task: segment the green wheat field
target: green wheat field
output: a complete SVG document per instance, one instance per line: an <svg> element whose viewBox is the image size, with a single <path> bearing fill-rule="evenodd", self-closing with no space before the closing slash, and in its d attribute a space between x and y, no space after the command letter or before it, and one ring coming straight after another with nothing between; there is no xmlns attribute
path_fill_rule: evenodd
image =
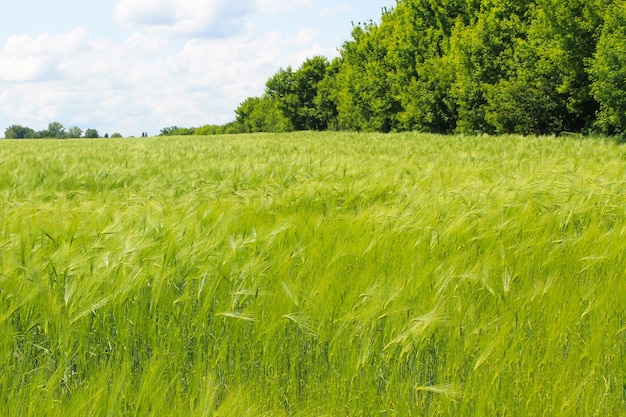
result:
<svg viewBox="0 0 626 417"><path fill-rule="evenodd" d="M435 136L418 134L297 133L133 140L0 141L0 415L11 416L615 416L626 414L626 147L601 138Z"/></svg>

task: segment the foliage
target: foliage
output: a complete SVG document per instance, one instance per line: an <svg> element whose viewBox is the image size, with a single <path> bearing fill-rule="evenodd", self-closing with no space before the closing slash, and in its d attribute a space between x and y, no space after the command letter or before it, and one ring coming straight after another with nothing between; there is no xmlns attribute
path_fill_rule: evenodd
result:
<svg viewBox="0 0 626 417"><path fill-rule="evenodd" d="M626 148L601 139L580 140L563 138L292 133L203 138L175 137L170 140L33 142L0 142L0 342L0 381L3 416L196 416L362 416L623 415L624 406L626 288L623 284L626 222Z"/></svg>
<svg viewBox="0 0 626 417"><path fill-rule="evenodd" d="M80 138L83 133L82 129L76 126L71 127L66 131L62 123L58 122L50 122L48 128L37 132L30 128L17 125L13 125L5 129L5 138L10 139L31 139L35 138L42 139L57 139ZM86 129L84 138L98 138L99 135L96 129ZM115 137L122 137L122 135L116 132ZM104 137L108 137L107 133Z"/></svg>
<svg viewBox="0 0 626 417"><path fill-rule="evenodd" d="M226 129L226 125L205 125L194 130L194 135L199 135L206 136L211 135L222 134L226 133L227 127Z"/></svg>
<svg viewBox="0 0 626 417"><path fill-rule="evenodd" d="M85 132L85 138L98 138L100 137L98 131L95 129L87 129Z"/></svg>
<svg viewBox="0 0 626 417"><path fill-rule="evenodd" d="M352 33L355 42L346 42L342 49L342 66L337 76L337 85L339 89L337 94L338 124L341 129L390 132L395 125L395 116L399 108L399 101L390 93L391 87L388 73L392 70L385 59L387 50L383 42L378 37L381 31L375 24L370 23L364 27L356 26Z"/></svg>
<svg viewBox="0 0 626 417"><path fill-rule="evenodd" d="M329 63L325 57L317 56L306 60L295 72L290 67L280 70L266 82L266 95L272 100L276 102L278 107L293 126L294 130L324 130L328 128L328 122L319 114L324 111L318 107L316 101L319 85L325 78Z"/></svg>
<svg viewBox="0 0 626 417"><path fill-rule="evenodd" d="M35 138L36 134L34 130L30 128L19 125L12 125L5 130L5 139L16 139Z"/></svg>
<svg viewBox="0 0 626 417"><path fill-rule="evenodd" d="M411 130L448 133L459 132L546 134L564 131L588 133L597 128L606 133L623 132L621 94L623 90L623 48L626 38L620 16L626 3L622 0L574 0L566 2L555 0L536 0L525 2L510 0L471 0L462 2L447 0L398 0L392 9L384 9L379 22L370 21L354 26L351 39L342 45L339 57L330 65L319 56L307 61L296 71L281 69L269 80L267 93L278 102L280 108L296 130L311 129L316 130L335 129L389 132Z"/></svg>
<svg viewBox="0 0 626 417"><path fill-rule="evenodd" d="M44 133L44 137L51 138L56 138L61 139L66 137L65 127L64 127L62 123L58 122L50 122L48 128Z"/></svg>
<svg viewBox="0 0 626 417"><path fill-rule="evenodd" d="M79 138L82 136L83 132L84 131L80 128L75 126L73 127L71 127L68 131L67 137L70 138Z"/></svg>
<svg viewBox="0 0 626 417"><path fill-rule="evenodd" d="M600 104L600 109L597 120L599 127L606 132L623 135L626 133L626 86L624 82L626 78L626 2L618 1L606 11L605 21L591 70L593 81L592 92L593 96Z"/></svg>
<svg viewBox="0 0 626 417"><path fill-rule="evenodd" d="M290 120L284 114L281 110L279 102L267 94L262 97L254 97L246 99L235 111L236 115L235 123L238 127L241 133L270 132L285 132L293 130L293 126Z"/></svg>

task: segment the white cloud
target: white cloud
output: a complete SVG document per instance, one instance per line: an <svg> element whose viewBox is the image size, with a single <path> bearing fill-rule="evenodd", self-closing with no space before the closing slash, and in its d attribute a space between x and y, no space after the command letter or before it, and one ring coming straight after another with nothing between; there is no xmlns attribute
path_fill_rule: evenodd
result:
<svg viewBox="0 0 626 417"><path fill-rule="evenodd" d="M257 8L261 13L273 15L273 14L284 13L293 9L305 7L310 8L314 6L313 2L310 0L257 0Z"/></svg>
<svg viewBox="0 0 626 417"><path fill-rule="evenodd" d="M348 4L340 3L331 6L327 6L321 9L319 15L324 18L334 18L341 14L345 14L351 11L352 9Z"/></svg>
<svg viewBox="0 0 626 417"><path fill-rule="evenodd" d="M235 1L221 0L119 0L115 8L115 15L118 20L128 24L142 26L153 33L165 36L222 38L239 34L246 27L245 18L254 8L254 0L239 0Z"/></svg>
<svg viewBox="0 0 626 417"><path fill-rule="evenodd" d="M88 32L83 28L77 28L66 34L56 35L52 35L45 33L39 35L35 38L28 35L20 36L14 36L7 39L4 51L8 56L27 56L35 54L44 54L48 55L68 53L83 49L88 46Z"/></svg>
<svg viewBox="0 0 626 417"><path fill-rule="evenodd" d="M34 38L28 35L8 37L4 49L0 50L0 81L15 82L44 81L58 78L63 66L62 62L64 57L85 50L88 46L88 34L83 28L77 28L69 33L60 35L41 34Z"/></svg>
<svg viewBox="0 0 626 417"><path fill-rule="evenodd" d="M341 13L340 4L325 11L319 3L307 0L124 0L116 0L115 18L129 26L126 33L118 28L102 30L94 28L98 38L81 28L61 33L10 37L0 48L0 130L16 122L39 130L45 128L50 121L58 121L67 126L98 129L102 133L117 131L125 135L139 136L143 130L155 135L158 130L169 125L188 126L225 123L234 119L234 110L245 98L263 94L266 81L282 67L297 68L306 59L316 55L332 56L342 39L329 41L331 36L344 36L349 27L335 35L336 30L326 26L321 30L319 13Z"/></svg>
<svg viewBox="0 0 626 417"><path fill-rule="evenodd" d="M266 82L280 67L297 66L309 56L328 53L320 45L299 42L312 41L316 34L316 29L306 28L296 37L288 37L278 31L269 31L218 39L199 38L190 40L166 39L150 33L135 32L120 40L93 39L82 29L59 35L12 38L0 52L0 129L14 123L22 124L38 130L45 128L50 121L58 121L67 126L98 129L100 133L117 131L125 135L139 136L143 130L155 135L160 128L171 125L188 126L225 123L234 119L234 110L245 98L263 94Z"/></svg>
<svg viewBox="0 0 626 417"><path fill-rule="evenodd" d="M175 7L173 2L160 0L122 0L115 6L115 15L117 19L126 22L139 25L173 25L175 22Z"/></svg>
<svg viewBox="0 0 626 417"><path fill-rule="evenodd" d="M11 82L43 81L53 79L58 76L58 69L56 64L50 60L43 57L25 57L21 58L15 57L4 57L0 59L0 80Z"/></svg>
<svg viewBox="0 0 626 417"><path fill-rule="evenodd" d="M303 45L312 43L317 37L320 31L318 28L308 27L302 27L297 34L295 39L297 44L303 44Z"/></svg>
<svg viewBox="0 0 626 417"><path fill-rule="evenodd" d="M125 40L125 44L126 48L130 51L140 52L144 52L156 53L168 47L169 43L162 38L155 36L148 35L143 33L136 32L132 34Z"/></svg>

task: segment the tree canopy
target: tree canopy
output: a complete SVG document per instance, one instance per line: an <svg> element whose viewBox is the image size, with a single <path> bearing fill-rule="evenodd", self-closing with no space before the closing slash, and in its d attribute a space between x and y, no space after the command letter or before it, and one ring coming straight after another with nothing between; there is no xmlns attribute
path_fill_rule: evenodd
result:
<svg viewBox="0 0 626 417"><path fill-rule="evenodd" d="M5 139L61 139L78 138L82 137L87 138L98 138L100 137L96 129L88 129L85 131L83 137L83 130L76 126L70 127L67 131L62 123L56 121L49 123L48 128L40 131L36 131L30 128L19 125L12 125L5 129ZM122 137L118 132L116 137Z"/></svg>
<svg viewBox="0 0 626 417"><path fill-rule="evenodd" d="M383 9L380 22L371 21L354 26L351 38L340 47L340 56L331 62L320 56L307 59L298 70L281 69L269 79L264 97L246 99L236 111L235 131L264 131L340 129L374 131L395 131L412 130L436 132L549 134L563 132L598 132L621 135L626 130L626 0L537 0L521 2L514 0L397 0L393 9Z"/></svg>

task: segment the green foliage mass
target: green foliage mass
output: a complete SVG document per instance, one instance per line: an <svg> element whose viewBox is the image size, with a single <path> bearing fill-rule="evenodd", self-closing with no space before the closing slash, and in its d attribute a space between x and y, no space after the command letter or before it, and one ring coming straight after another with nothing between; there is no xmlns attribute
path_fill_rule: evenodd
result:
<svg viewBox="0 0 626 417"><path fill-rule="evenodd" d="M432 132L545 134L567 132L622 134L626 131L624 72L626 61L625 0L537 0L520 2L516 0L398 0L392 9L383 11L380 22L371 21L354 27L351 39L342 45L339 58L330 63L319 57L310 58L296 71L282 69L268 81L265 99L273 100L295 130L319 130L332 129L381 132L415 130ZM242 120L241 115L254 114L241 108L237 112L240 131L255 132L260 123ZM277 117L277 127L269 126L262 131L282 131L286 123Z"/></svg>
<svg viewBox="0 0 626 417"><path fill-rule="evenodd" d="M605 21L592 65L592 76L595 81L592 86L592 94L600 104L600 111L598 115L598 123L607 133L618 133L622 135L626 133L626 43L626 2L617 2L606 10Z"/></svg>
<svg viewBox="0 0 626 417"><path fill-rule="evenodd" d="M34 138L36 137L36 133L33 129L19 125L13 125L8 127L5 131L5 139L17 139Z"/></svg>
<svg viewBox="0 0 626 417"><path fill-rule="evenodd" d="M445 416L622 416L626 407L626 287L624 283L626 243L626 148L605 140L544 137L435 136L411 133L386 135L363 133L295 133L132 141L0 141L0 409L3 416Z"/></svg>
<svg viewBox="0 0 626 417"><path fill-rule="evenodd" d="M66 131L64 125L59 122L50 122L48 128L37 132L31 128L18 125L11 125L5 129L5 139L32 139L36 138L41 139L58 139L79 138L83 134L83 130L75 125ZM96 129L86 129L84 137L87 138L98 138L99 135Z"/></svg>

